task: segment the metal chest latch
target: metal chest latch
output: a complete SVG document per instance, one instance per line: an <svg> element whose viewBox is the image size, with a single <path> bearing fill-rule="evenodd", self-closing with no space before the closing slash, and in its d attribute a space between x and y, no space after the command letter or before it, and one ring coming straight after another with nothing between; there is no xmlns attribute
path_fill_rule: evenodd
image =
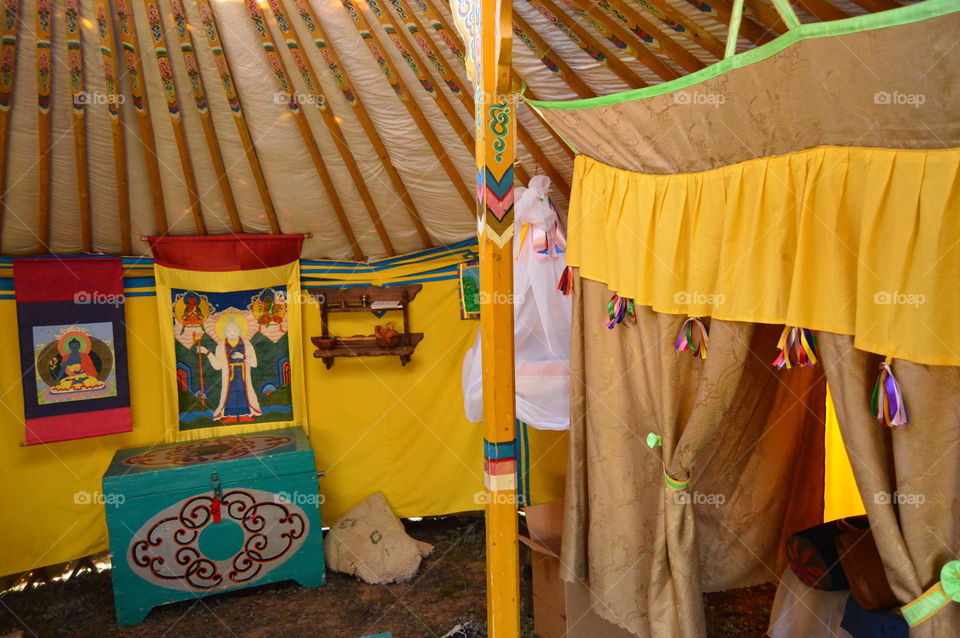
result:
<svg viewBox="0 0 960 638"><path fill-rule="evenodd" d="M221 523L221 517L222 489L218 472L214 470L211 475L211 481L213 489L213 496L210 508L210 512L214 523Z"/></svg>

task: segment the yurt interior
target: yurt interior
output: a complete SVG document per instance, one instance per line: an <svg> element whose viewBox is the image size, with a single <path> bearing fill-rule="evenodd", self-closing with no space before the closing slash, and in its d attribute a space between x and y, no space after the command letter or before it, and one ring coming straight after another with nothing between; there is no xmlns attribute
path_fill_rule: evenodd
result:
<svg viewBox="0 0 960 638"><path fill-rule="evenodd" d="M960 596L960 0L0 0L0 637L607 638L959 638Z"/></svg>

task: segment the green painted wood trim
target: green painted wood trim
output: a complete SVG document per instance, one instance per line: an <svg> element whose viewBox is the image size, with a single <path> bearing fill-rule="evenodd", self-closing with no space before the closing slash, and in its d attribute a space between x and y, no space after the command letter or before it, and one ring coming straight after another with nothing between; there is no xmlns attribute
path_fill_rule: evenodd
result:
<svg viewBox="0 0 960 638"><path fill-rule="evenodd" d="M798 28L801 24L794 10L788 0L772 0L775 8L788 28L791 30Z"/></svg>
<svg viewBox="0 0 960 638"><path fill-rule="evenodd" d="M728 34L725 48L724 59L733 57L736 53L737 44L742 17L744 0L735 0L733 5L728 30Z"/></svg>
<svg viewBox="0 0 960 638"><path fill-rule="evenodd" d="M735 69L745 67L764 60L803 40L842 35L910 24L954 13L960 12L960 4L955 0L925 0L917 4L881 12L834 21L804 24L788 31L767 44L738 54L693 73L661 84L600 97L568 101L526 101L530 106L539 110L574 110L611 105L630 101L658 96L696 85Z"/></svg>

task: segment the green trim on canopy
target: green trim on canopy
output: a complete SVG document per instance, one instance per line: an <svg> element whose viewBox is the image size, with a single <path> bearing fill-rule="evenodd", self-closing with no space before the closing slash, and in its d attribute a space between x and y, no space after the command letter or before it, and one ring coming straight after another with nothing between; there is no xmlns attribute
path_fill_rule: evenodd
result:
<svg viewBox="0 0 960 638"><path fill-rule="evenodd" d="M803 40L841 35L905 25L960 12L960 4L955 0L925 0L917 4L835 21L804 24L788 31L767 44L738 54L688 75L657 85L588 99L565 101L526 101L530 106L537 109L560 110L574 110L611 105L639 99L650 98L693 86L733 70L765 60Z"/></svg>

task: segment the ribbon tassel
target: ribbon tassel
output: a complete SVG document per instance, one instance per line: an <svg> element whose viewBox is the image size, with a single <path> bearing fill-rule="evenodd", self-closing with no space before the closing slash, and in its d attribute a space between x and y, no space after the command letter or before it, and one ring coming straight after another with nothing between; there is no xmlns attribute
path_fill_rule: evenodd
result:
<svg viewBox="0 0 960 638"><path fill-rule="evenodd" d="M677 352L688 351L695 357L706 358L707 354L709 335L708 329L700 318L694 317L689 317L684 323L678 336L675 343L675 348Z"/></svg>
<svg viewBox="0 0 960 638"><path fill-rule="evenodd" d="M785 368L789 369L795 366L816 366L818 361L817 339L813 332L807 328L785 326L778 343L779 355L773 363L774 367L781 369Z"/></svg>
<svg viewBox="0 0 960 638"><path fill-rule="evenodd" d="M563 271L559 280L557 288L564 296L569 296L572 292L572 270L570 266L566 266Z"/></svg>
<svg viewBox="0 0 960 638"><path fill-rule="evenodd" d="M624 297L614 294L611 298L607 305L608 313L608 320L604 323L608 329L612 329L625 321L630 324L634 324L636 321L633 299Z"/></svg>
<svg viewBox="0 0 960 638"><path fill-rule="evenodd" d="M871 407L874 415L877 419L882 420L885 427L904 426L910 421L899 384L894 377L891 365L892 357L888 357L880 365L878 378L871 397Z"/></svg>

